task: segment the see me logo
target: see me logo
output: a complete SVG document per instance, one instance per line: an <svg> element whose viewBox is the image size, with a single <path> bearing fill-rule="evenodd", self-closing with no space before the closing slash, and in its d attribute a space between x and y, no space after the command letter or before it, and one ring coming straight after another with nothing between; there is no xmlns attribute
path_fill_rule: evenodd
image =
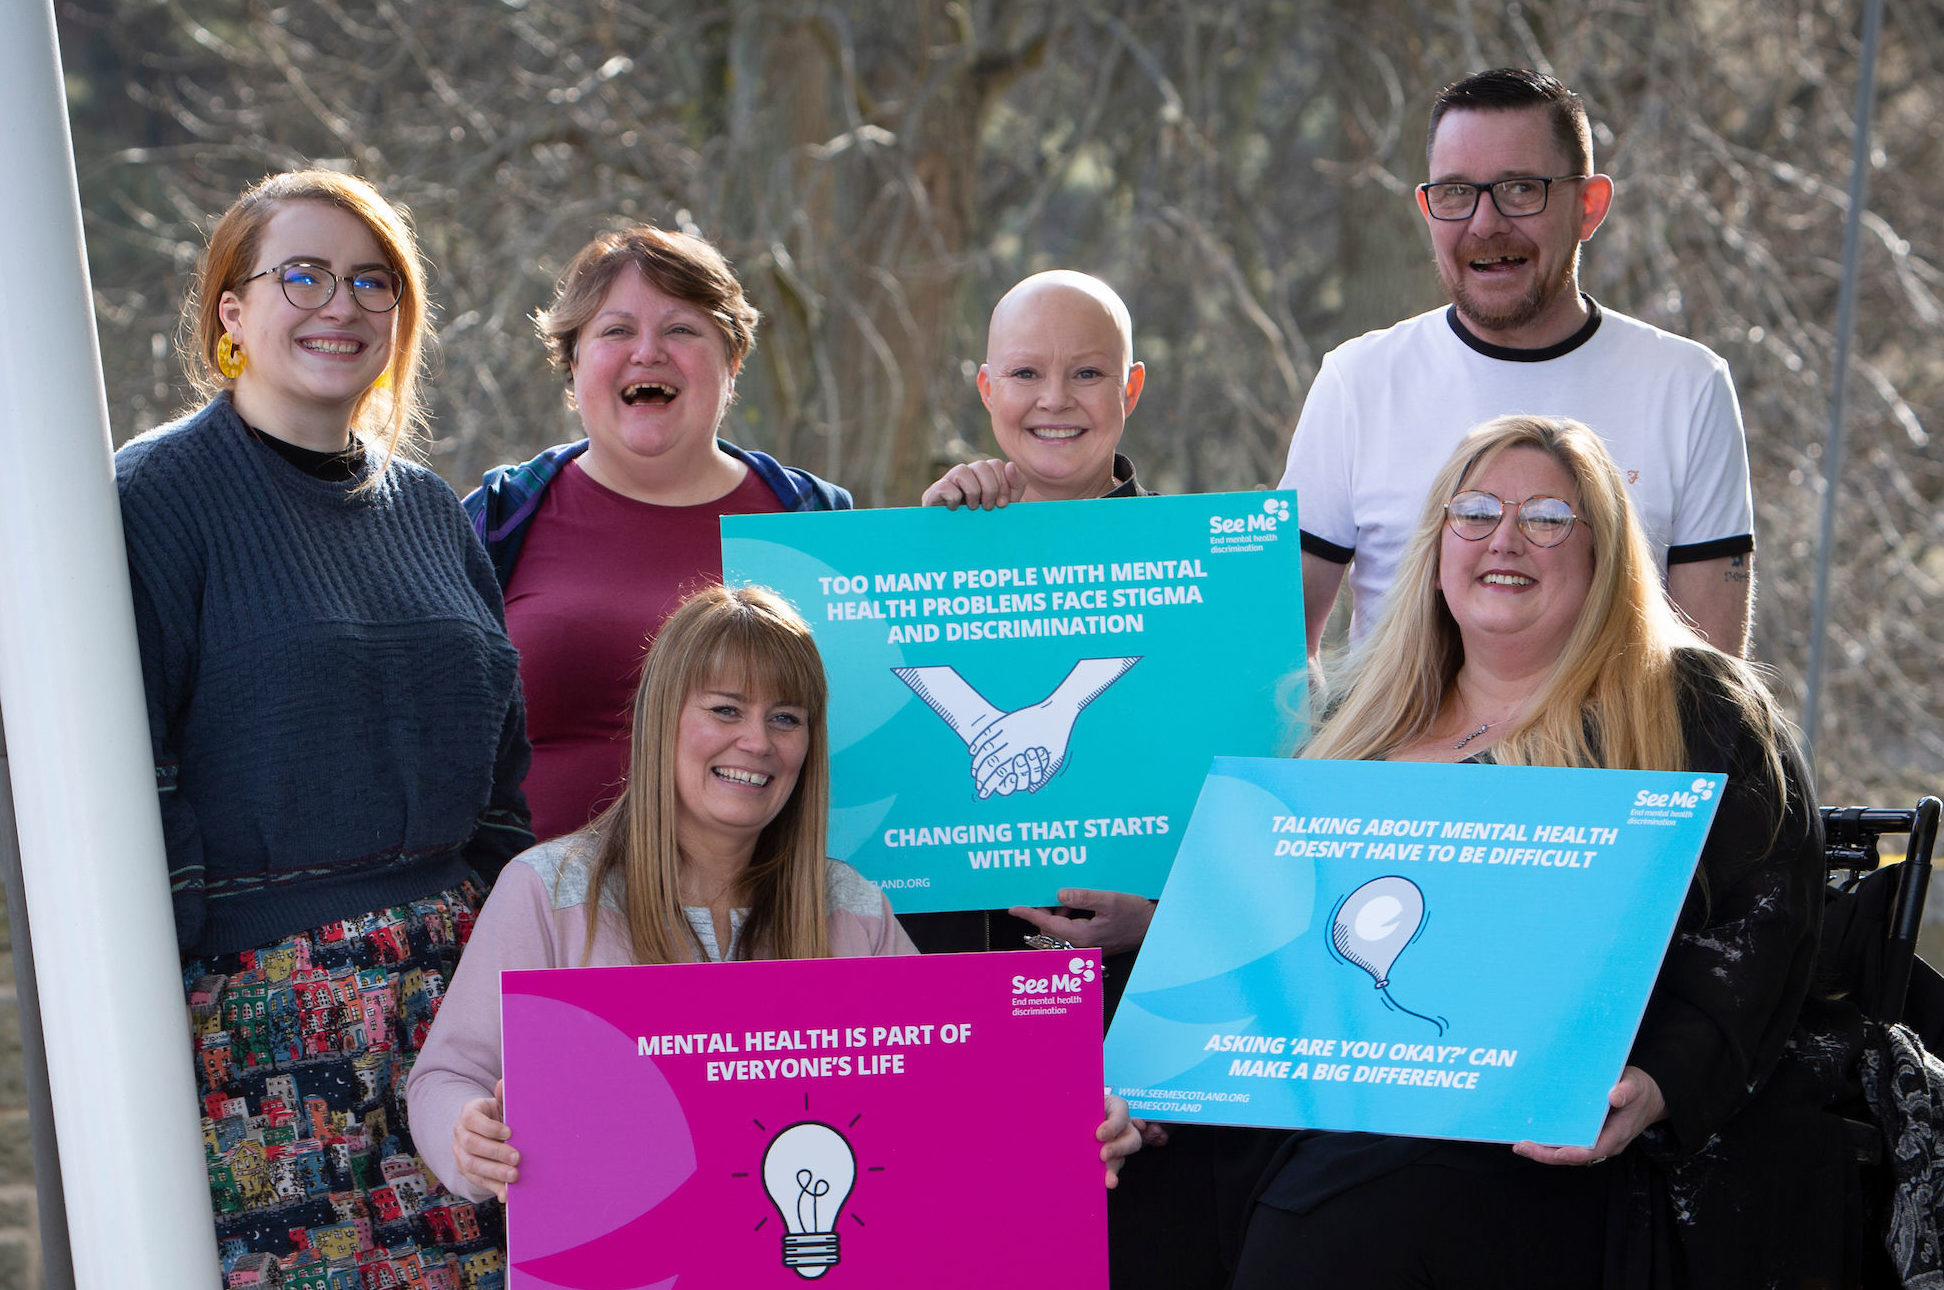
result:
<svg viewBox="0 0 1944 1290"><path fill-rule="evenodd" d="M1075 957L1069 961L1067 973L1041 978L1029 978L1022 975L1014 975L1011 980L1012 993L1016 996L1064 991L1078 991L1084 983L1093 982L1096 978L1096 971L1089 961L1081 957Z"/></svg>
<svg viewBox="0 0 1944 1290"><path fill-rule="evenodd" d="M1264 502L1261 511L1238 517L1210 516L1209 521L1209 531L1211 535L1251 532L1274 532L1278 524L1289 520L1290 510L1287 500L1272 498Z"/></svg>
<svg viewBox="0 0 1944 1290"><path fill-rule="evenodd" d="M1697 781L1691 791L1658 794L1644 788L1637 793L1633 804L1637 807L1667 807L1696 808L1701 802L1712 799L1713 793L1712 785L1706 781Z"/></svg>

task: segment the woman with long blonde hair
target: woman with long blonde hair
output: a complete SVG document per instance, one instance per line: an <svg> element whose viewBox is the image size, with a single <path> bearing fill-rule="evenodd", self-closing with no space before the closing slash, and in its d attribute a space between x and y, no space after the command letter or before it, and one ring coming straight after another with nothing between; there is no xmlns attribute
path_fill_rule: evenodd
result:
<svg viewBox="0 0 1944 1290"><path fill-rule="evenodd" d="M829 802L825 673L808 629L790 608L764 589L715 587L698 592L670 621L667 644L657 650L638 690L632 725L633 766L622 795L588 831L596 840L586 883L595 890L616 875L625 889L632 962L654 963L733 958L818 958L856 951L849 931L853 892L869 892L862 912L879 920L868 940L873 952L912 952L881 895L846 865L824 858L824 826ZM773 772L752 755L740 769L706 768L694 760L698 725L737 752L730 709L748 707L760 695L778 706L767 718L783 767L765 786L747 781ZM588 907L589 952L599 931L595 906ZM689 912L707 908L706 922Z"/></svg>
<svg viewBox="0 0 1944 1290"><path fill-rule="evenodd" d="M499 974L516 968L916 954L880 890L848 865L824 856L828 798L825 673L808 626L783 600L763 588L716 586L696 592L665 622L649 651L634 710L630 769L624 795L587 829L540 845L510 864L487 905L410 1084L410 1108L434 1169L450 1188L470 1197L500 1196L519 1173L505 1120L500 1077ZM1120 1099L1112 1099L1099 1136L1110 1171L1139 1143Z"/></svg>
<svg viewBox="0 0 1944 1290"><path fill-rule="evenodd" d="M1574 421L1506 416L1475 429L1439 473L1382 622L1361 648L1304 757L1727 772L1729 780L1628 1061L1609 1094L1609 1115L1593 1148L1479 1144L1327 1133L1296 1135L1269 1170L1252 1213L1236 1290L1352 1283L1367 1286L1767 1285L1769 1273L1801 1275L1813 1265L1797 1238L1814 1239L1820 1198L1771 1166L1787 1140L1758 1099L1808 994L1823 879L1819 814L1792 738L1751 667L1702 642L1669 605L1619 471L1596 434Z"/></svg>
<svg viewBox="0 0 1944 1290"><path fill-rule="evenodd" d="M1397 758L1413 749L1426 754L1403 759L1438 760L1433 728L1475 720L1488 725L1467 747L1475 753L1495 746L1494 759L1507 764L1679 769L1686 755L1676 700L1677 655L1704 647L1664 594L1647 541L1617 470L1596 434L1570 420L1511 416L1479 426L1434 480L1418 535L1406 552L1393 595L1398 608L1386 614L1336 686L1343 697L1303 750L1303 756L1334 759ZM1594 554L1583 603L1556 642L1524 638L1520 701L1489 711L1481 696L1468 693L1466 638L1441 585L1441 548L1449 499L1504 454L1521 450L1546 454L1575 482L1581 501L1568 529L1580 529ZM1750 722L1766 729L1777 720L1766 690L1747 667L1719 650L1687 655L1715 674ZM1480 631L1480 642L1491 642L1504 633Z"/></svg>

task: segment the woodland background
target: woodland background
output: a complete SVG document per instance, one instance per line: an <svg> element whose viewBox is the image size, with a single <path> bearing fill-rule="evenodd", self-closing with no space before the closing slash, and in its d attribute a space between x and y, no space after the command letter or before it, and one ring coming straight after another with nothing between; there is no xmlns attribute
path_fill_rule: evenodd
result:
<svg viewBox="0 0 1944 1290"><path fill-rule="evenodd" d="M1101 4L995 0L56 0L114 435L120 442L190 404L173 346L178 307L208 224L243 186L268 172L318 162L357 169L411 207L432 262L441 353L428 460L463 492L485 467L577 434L528 322L568 257L598 228L631 218L696 228L729 253L765 319L727 434L849 485L865 505L908 504L947 462L992 450L972 384L990 303L1025 272L1063 265L1102 274L1129 299L1150 378L1127 440L1147 482L1169 493L1272 484L1317 361L1338 342L1440 302L1409 188L1423 177L1423 115L1435 88L1474 69L1514 63L1551 70L1582 93L1596 122L1597 163L1620 183L1615 212L1587 250L1584 280L1602 302L1709 344L1732 363L1749 432L1760 544L1756 654L1798 714L1807 658L1863 0L1248 0ZM1902 0L1887 6L1833 590L1836 615L1816 758L1824 803L1900 804L1944 787L1944 453L1931 437L1944 429L1944 2ZM0 953L0 1290L42 1283L10 954ZM1927 954L1944 962L1944 925L1931 924Z"/></svg>
<svg viewBox="0 0 1944 1290"><path fill-rule="evenodd" d="M1583 94L1596 124L1597 164L1619 180L1615 212L1587 250L1584 280L1603 303L1707 343L1732 363L1748 428L1759 513L1757 654L1797 713L1807 660L1842 233L1860 49L1861 0L1547 0L1500 5L1461 0L1142 0L1098 6L1037 0L172 0L57 0L114 433L119 442L189 404L173 345L179 303L208 223L248 181L317 160L358 170L411 207L433 265L440 353L429 461L463 492L485 467L578 434L529 324L567 258L597 229L630 218L694 228L723 246L765 318L725 433L850 486L864 505L910 504L945 463L992 449L972 383L990 303L1025 272L1068 265L1107 277L1131 303L1149 386L1127 436L1147 482L1168 493L1273 484L1308 384L1331 345L1441 302L1410 188L1423 177L1424 110L1437 86L1478 67L1523 63L1552 71ZM1944 786L1944 525L1944 304L1944 130L1944 5L1887 6L1833 590L1837 608L1817 760L1824 802L1900 803Z"/></svg>

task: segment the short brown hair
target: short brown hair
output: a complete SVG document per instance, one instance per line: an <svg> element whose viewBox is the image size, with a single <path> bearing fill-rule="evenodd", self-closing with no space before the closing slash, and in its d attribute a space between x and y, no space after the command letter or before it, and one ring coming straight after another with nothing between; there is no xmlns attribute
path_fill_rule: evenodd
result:
<svg viewBox="0 0 1944 1290"><path fill-rule="evenodd" d="M616 278L629 264L639 269L651 284L666 294L700 307L714 322L723 339L731 367L737 368L753 347L760 314L748 301L728 261L705 238L687 233L673 233L648 225L634 225L598 235L576 254L559 281L552 305L535 313L534 323L556 370L571 389L572 371L580 330L593 318Z"/></svg>
<svg viewBox="0 0 1944 1290"><path fill-rule="evenodd" d="M216 366L217 346L225 332L219 304L224 293L237 290L256 270L264 229L278 211L291 202L312 201L334 205L358 218L368 229L401 282L387 382L377 383L361 396L352 414L352 432L385 459L409 446L425 418L417 384L430 340L425 267L407 211L387 200L369 182L357 176L326 170L302 170L269 175L243 192L221 216L212 230L183 310L178 342L191 383L207 399L235 386Z"/></svg>
<svg viewBox="0 0 1944 1290"><path fill-rule="evenodd" d="M1426 142L1427 164L1443 116L1451 110L1504 111L1538 107L1547 109L1555 140L1577 173L1594 173L1592 137L1588 115L1580 97L1552 76L1529 69L1499 68L1470 75L1447 86L1436 95L1431 111Z"/></svg>

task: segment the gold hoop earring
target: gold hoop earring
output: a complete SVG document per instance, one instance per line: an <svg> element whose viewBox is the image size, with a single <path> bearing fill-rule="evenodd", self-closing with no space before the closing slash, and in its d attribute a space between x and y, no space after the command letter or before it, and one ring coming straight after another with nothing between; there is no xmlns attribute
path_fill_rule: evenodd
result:
<svg viewBox="0 0 1944 1290"><path fill-rule="evenodd" d="M237 379L245 369L248 360L242 348L229 333L225 332L219 339L216 346L216 365L221 374L231 380Z"/></svg>

